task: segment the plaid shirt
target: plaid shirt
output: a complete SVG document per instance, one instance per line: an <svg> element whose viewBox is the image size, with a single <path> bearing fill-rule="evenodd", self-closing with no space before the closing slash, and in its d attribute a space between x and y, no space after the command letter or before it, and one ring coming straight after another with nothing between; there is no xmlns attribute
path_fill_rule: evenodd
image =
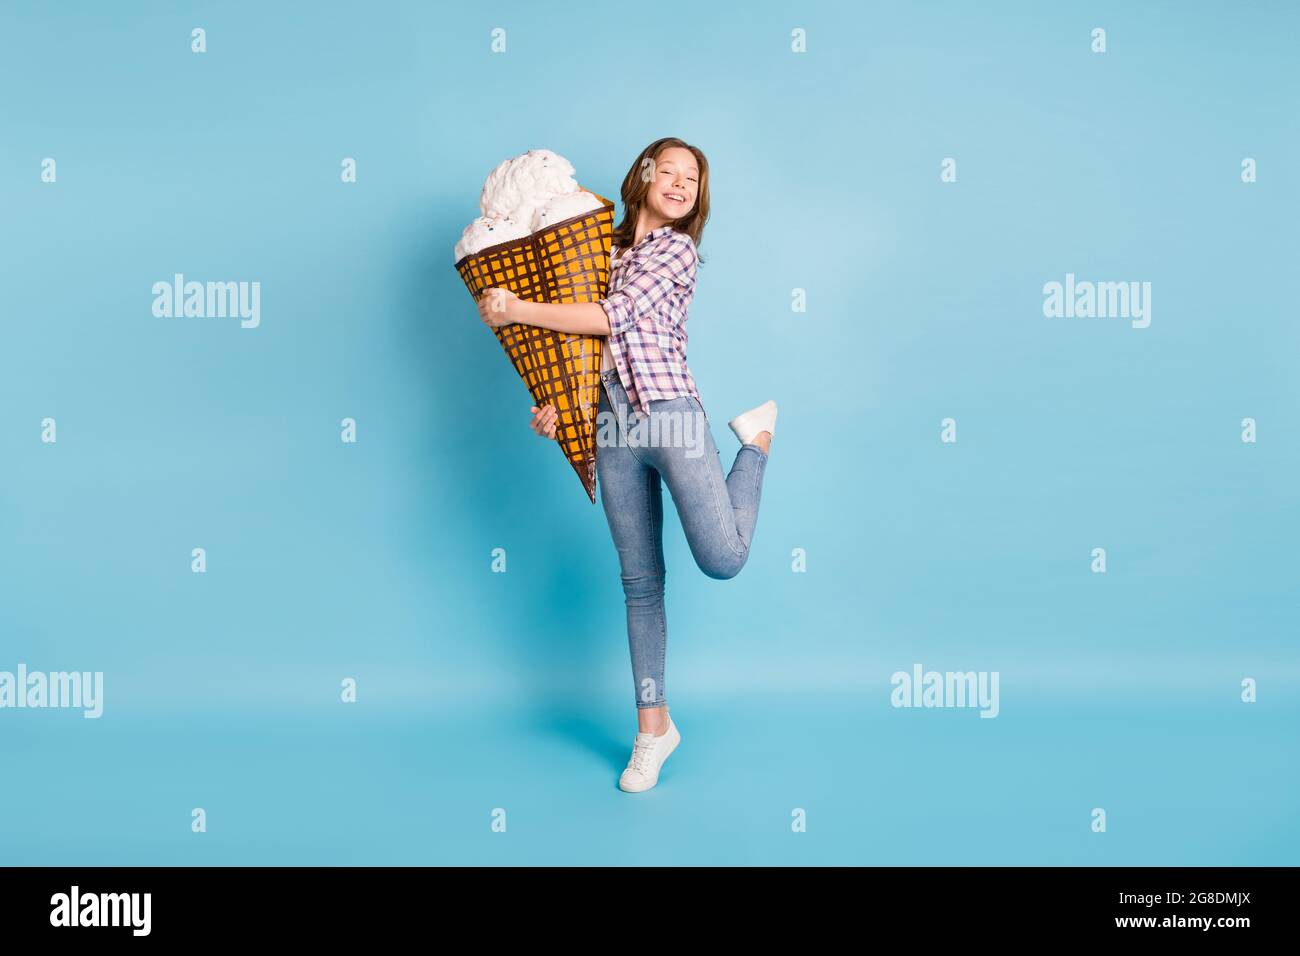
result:
<svg viewBox="0 0 1300 956"><path fill-rule="evenodd" d="M649 401L688 396L701 400L686 360L688 306L693 296L698 258L693 239L667 225L647 233L642 240L623 253L611 270L607 296L599 302L607 314L611 330L606 342L611 358L632 406L647 414Z"/></svg>

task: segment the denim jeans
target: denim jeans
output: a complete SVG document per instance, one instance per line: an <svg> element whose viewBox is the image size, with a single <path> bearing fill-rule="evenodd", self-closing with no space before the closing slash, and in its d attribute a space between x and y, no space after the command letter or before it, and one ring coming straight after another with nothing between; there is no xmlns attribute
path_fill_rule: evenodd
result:
<svg viewBox="0 0 1300 956"><path fill-rule="evenodd" d="M741 445L726 479L703 407L691 396L650 401L648 416L633 408L615 370L603 372L597 420L608 424L598 431L596 464L602 503L619 558L626 607L628 636L637 708L665 706L664 677L667 634L664 604L665 574L662 538L663 519L662 482L667 484L694 559L704 573L714 579L732 579L746 563L758 515L762 483L768 455L754 444Z"/></svg>

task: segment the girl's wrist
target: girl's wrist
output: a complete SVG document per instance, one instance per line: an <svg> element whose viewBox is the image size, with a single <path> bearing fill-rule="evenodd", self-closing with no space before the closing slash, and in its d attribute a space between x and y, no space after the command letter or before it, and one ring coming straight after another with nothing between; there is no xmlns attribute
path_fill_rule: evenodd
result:
<svg viewBox="0 0 1300 956"><path fill-rule="evenodd" d="M539 304L528 300L518 299L515 304L515 313L514 321L521 324L532 325L536 325L537 311L536 306Z"/></svg>

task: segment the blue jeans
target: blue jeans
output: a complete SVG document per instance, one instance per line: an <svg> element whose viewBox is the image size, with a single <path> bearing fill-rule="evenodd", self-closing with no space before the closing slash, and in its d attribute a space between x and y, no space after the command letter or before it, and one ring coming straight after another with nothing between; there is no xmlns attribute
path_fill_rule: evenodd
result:
<svg viewBox="0 0 1300 956"><path fill-rule="evenodd" d="M619 559L626 606L628 635L637 708L652 708L665 706L664 675L667 634L664 604L665 571L662 540L663 510L661 478L667 484L696 564L712 579L730 579L745 565L757 519L767 454L754 444L742 445L726 478L702 405L690 396L648 402L649 417L632 407L615 370L604 372L598 411L605 428L598 430L596 463L601 499Z"/></svg>

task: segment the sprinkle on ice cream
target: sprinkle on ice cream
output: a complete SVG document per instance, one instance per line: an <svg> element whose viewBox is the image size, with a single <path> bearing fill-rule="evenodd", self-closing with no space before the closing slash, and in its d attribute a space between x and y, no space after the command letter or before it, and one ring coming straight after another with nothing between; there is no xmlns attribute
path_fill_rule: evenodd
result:
<svg viewBox="0 0 1300 956"><path fill-rule="evenodd" d="M501 162L487 177L480 198L480 216L467 226L455 248L455 261L493 245L521 238L559 222L599 208L601 203L593 194L581 190L574 176L575 169L567 159L549 150L537 149Z"/></svg>

